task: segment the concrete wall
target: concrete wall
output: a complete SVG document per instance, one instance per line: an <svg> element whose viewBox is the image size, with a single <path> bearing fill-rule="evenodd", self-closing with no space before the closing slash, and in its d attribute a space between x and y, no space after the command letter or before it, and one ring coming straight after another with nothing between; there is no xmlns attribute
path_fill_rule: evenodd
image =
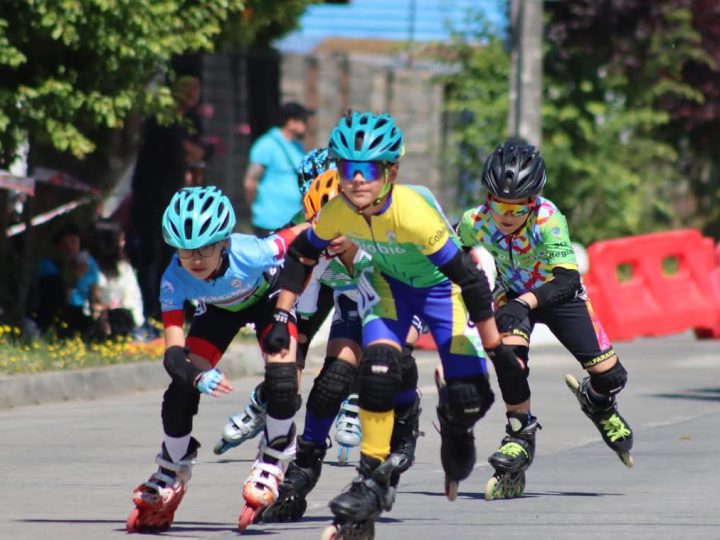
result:
<svg viewBox="0 0 720 540"><path fill-rule="evenodd" d="M286 54L281 59L281 99L302 102L318 111L311 123L306 143L308 147L324 145L341 115L348 109L391 113L406 135L406 154L401 165L400 182L421 184L430 188L445 206L452 204L455 182L450 178L443 178L446 129L442 107L444 92L443 85L433 80L438 72L430 67L405 67L392 58L372 57L348 54L324 54L313 56Z"/></svg>

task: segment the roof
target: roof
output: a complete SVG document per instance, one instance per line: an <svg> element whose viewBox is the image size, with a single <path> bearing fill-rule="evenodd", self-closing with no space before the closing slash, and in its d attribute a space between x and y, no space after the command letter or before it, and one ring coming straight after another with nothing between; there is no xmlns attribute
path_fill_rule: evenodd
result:
<svg viewBox="0 0 720 540"><path fill-rule="evenodd" d="M480 13L497 28L504 29L506 25L506 2L502 0L394 0L353 0L347 4L321 4L308 6L300 21L300 28L277 42L276 46L282 51L303 53L311 51L327 38L340 38L364 40L404 42L413 41L417 42L448 41L452 30L467 31L469 27L468 14Z"/></svg>

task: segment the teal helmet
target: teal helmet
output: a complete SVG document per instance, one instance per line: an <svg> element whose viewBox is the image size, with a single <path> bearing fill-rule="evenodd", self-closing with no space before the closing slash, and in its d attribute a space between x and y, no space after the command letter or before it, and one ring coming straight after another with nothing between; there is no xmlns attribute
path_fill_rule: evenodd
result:
<svg viewBox="0 0 720 540"><path fill-rule="evenodd" d="M404 136L393 117L387 114L378 115L367 112L356 112L345 115L331 133L328 147L332 157L342 160L361 161L381 161L395 163L399 161L404 152Z"/></svg>
<svg viewBox="0 0 720 540"><path fill-rule="evenodd" d="M163 213L162 226L163 236L166 243L178 249L196 249L228 238L232 232L236 222L235 214L229 199L222 192L219 188L212 186L205 187L192 187L184 188L175 193L170 203Z"/></svg>
<svg viewBox="0 0 720 540"><path fill-rule="evenodd" d="M309 151L303 158L297 170L298 181L298 185L301 195L305 195L310 187L314 179L328 170L335 168L335 163L329 157L328 152L328 148L324 147L320 147Z"/></svg>

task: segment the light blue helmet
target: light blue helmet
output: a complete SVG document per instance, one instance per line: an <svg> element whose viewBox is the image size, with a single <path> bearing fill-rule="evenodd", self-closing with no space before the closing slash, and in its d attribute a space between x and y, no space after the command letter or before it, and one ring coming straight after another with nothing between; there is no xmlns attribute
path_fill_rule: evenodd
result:
<svg viewBox="0 0 720 540"><path fill-rule="evenodd" d="M236 222L235 214L230 201L219 188L212 186L205 187L192 187L184 188L175 193L170 203L164 212L162 220L163 237L166 243L176 248L183 249L196 249L228 238L232 232Z"/></svg>
<svg viewBox="0 0 720 540"><path fill-rule="evenodd" d="M331 134L328 146L331 156L342 160L363 161L382 161L394 163L398 162L404 153L404 137L401 129L397 126L393 117L387 114L378 115L367 112L356 112L346 115L342 118Z"/></svg>

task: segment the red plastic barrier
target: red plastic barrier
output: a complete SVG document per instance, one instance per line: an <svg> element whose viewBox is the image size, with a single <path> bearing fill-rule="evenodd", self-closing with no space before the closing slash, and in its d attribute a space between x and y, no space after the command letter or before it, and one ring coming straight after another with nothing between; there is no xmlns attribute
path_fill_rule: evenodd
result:
<svg viewBox="0 0 720 540"><path fill-rule="evenodd" d="M702 237L699 231L692 229L635 236L593 243L588 249L590 268L586 280L591 286L591 302L611 340L626 340L641 336L657 336L681 332L691 328L716 328L720 317L720 305L713 296L711 278L713 254L712 242ZM669 275L663 270L664 259L676 260L677 270ZM618 275L618 268L630 273L629 279L621 281Z"/></svg>
<svg viewBox="0 0 720 540"><path fill-rule="evenodd" d="M715 256L714 263L715 267L710 274L710 279L713 291L713 296L716 305L720 310L720 243L718 243L714 250ZM695 333L698 338L707 339L709 338L720 339L720 316L718 319L714 327L710 326L696 328ZM710 241L711 245L712 248L712 241Z"/></svg>

